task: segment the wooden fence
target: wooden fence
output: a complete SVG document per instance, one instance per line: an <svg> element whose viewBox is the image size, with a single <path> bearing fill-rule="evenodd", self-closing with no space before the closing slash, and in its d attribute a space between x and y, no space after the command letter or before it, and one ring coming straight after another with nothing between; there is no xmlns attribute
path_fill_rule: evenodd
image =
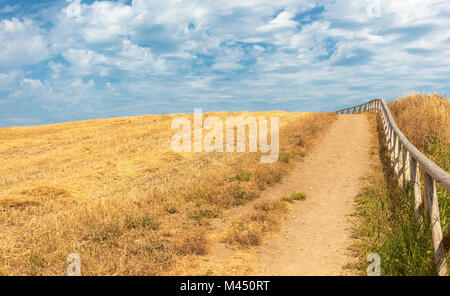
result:
<svg viewBox="0 0 450 296"><path fill-rule="evenodd" d="M389 152L391 156L391 163L402 187L404 183L410 183L414 190L416 219L421 219L421 213L428 213L430 217L435 260L437 273L442 276L447 274L447 269L445 248L449 249L450 235L450 221L443 236L440 220L438 201L436 190L436 181L450 193L450 175L431 161L414 146L408 140L398 127L395 122L387 105L383 99L375 99L360 105L335 111L338 114L356 114L366 112L376 112L380 114ZM421 189L421 175L419 172L419 167L423 172L423 195Z"/></svg>

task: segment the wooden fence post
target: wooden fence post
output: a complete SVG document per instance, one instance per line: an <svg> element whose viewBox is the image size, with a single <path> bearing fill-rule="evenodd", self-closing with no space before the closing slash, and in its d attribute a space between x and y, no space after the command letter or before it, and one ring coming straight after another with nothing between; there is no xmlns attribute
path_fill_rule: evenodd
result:
<svg viewBox="0 0 450 296"><path fill-rule="evenodd" d="M430 184L426 181L425 174L426 172L423 173L424 178L423 187L424 187L423 190L422 200L423 202L424 214L429 214L430 210L429 194L426 193L429 192L429 188L428 188Z"/></svg>
<svg viewBox="0 0 450 296"><path fill-rule="evenodd" d="M397 136L397 173L399 185L402 186L403 184L403 174L405 165L404 161L403 150L403 146L398 135Z"/></svg>
<svg viewBox="0 0 450 296"><path fill-rule="evenodd" d="M391 134L392 130L391 130L389 122L387 122L387 127L386 134L387 140L386 138L387 143L387 147L389 152L390 152L392 142L391 141Z"/></svg>
<svg viewBox="0 0 450 296"><path fill-rule="evenodd" d="M428 204L428 208L430 212L430 219L432 230L432 235L435 257L436 265L436 269L439 275L444 276L447 272L447 268L445 260L445 252L442 239L443 239L439 213L438 200L437 198L435 182L430 175L426 172L424 172L424 184L426 184L425 189L424 195L426 197Z"/></svg>
<svg viewBox="0 0 450 296"><path fill-rule="evenodd" d="M391 147L391 130L389 122L386 119L386 129L385 133L386 135L386 139L388 151L390 151Z"/></svg>
<svg viewBox="0 0 450 296"><path fill-rule="evenodd" d="M411 167L410 160L410 154L406 147L403 147L403 160L404 170L403 174L405 182L410 181L410 165Z"/></svg>
<svg viewBox="0 0 450 296"><path fill-rule="evenodd" d="M415 210L416 218L419 222L421 219L421 215L420 210L421 212L422 201L420 183L420 176L419 167L417 161L413 158L411 158L410 161L411 166L410 171L410 177L413 188L414 193L415 205Z"/></svg>
<svg viewBox="0 0 450 296"><path fill-rule="evenodd" d="M394 168L394 172L397 173L396 168L396 161L397 157L396 153L397 137L395 132L391 127L391 145L390 152L391 164L392 164Z"/></svg>

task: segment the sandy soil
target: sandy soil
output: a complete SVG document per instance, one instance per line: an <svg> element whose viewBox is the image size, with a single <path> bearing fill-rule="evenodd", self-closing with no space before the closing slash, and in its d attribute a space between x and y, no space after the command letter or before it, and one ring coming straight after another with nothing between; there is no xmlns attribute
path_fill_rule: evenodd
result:
<svg viewBox="0 0 450 296"><path fill-rule="evenodd" d="M347 273L341 268L346 264L357 260L348 249L352 242L351 235L352 223L357 222L350 216L353 212L353 202L361 187L361 178L368 172L370 140L368 118L364 115L342 115L322 139L314 151L305 158L284 181L282 185L274 189L282 195L288 193L301 191L306 192L307 198L304 202L296 203L293 209L285 223L285 227L281 234L264 242L256 251L258 260L262 267L262 274L267 275L339 275Z"/></svg>

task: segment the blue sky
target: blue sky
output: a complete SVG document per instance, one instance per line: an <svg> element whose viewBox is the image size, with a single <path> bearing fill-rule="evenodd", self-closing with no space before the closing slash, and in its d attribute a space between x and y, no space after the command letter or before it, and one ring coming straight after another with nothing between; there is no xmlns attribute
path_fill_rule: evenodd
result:
<svg viewBox="0 0 450 296"><path fill-rule="evenodd" d="M292 111L330 111L375 97L392 99L411 92L438 92L448 96L450 89L450 1L401 0L391 1L330 1L288 0L266 1L249 0L181 1L158 0L108 1L53 0L37 1L14 1L0 0L0 126L35 125L98 118L168 113L192 113L195 107L207 111L279 110Z"/></svg>

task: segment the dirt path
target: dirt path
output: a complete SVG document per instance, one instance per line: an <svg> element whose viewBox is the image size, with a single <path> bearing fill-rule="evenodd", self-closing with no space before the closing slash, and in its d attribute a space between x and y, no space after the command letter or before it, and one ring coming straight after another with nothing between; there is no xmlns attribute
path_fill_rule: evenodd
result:
<svg viewBox="0 0 450 296"><path fill-rule="evenodd" d="M250 250L237 251L223 243L218 242L213 245L209 253L197 267L192 266L191 272L195 270L195 274L204 274L206 270L213 271L215 275L335 275L349 274L342 269L345 264L358 261L348 248L352 245L351 232L356 219L350 216L354 211L353 206L354 198L362 188L361 179L369 170L369 152L370 144L369 123L367 115L341 115L327 131L311 153L304 157L281 183L265 190L260 198L243 206L225 211L223 217L215 222L213 228L218 230L217 235L233 220L238 220L241 215L253 207L255 203L264 200L278 199L296 192L305 192L307 196L306 200L292 204L293 208L286 219L283 230L274 237L265 239L261 245Z"/></svg>
<svg viewBox="0 0 450 296"><path fill-rule="evenodd" d="M361 179L368 170L370 141L368 117L364 115L341 115L332 127L328 130L314 151L307 156L292 172L278 189L283 193L303 191L307 194L306 202L296 203L286 222L285 227L281 234L264 242L256 251L258 260L262 267L262 273L266 275L335 275L346 274L341 268L346 264L355 261L348 248L352 244L351 235L352 219L349 215L353 213L353 202L361 187Z"/></svg>

